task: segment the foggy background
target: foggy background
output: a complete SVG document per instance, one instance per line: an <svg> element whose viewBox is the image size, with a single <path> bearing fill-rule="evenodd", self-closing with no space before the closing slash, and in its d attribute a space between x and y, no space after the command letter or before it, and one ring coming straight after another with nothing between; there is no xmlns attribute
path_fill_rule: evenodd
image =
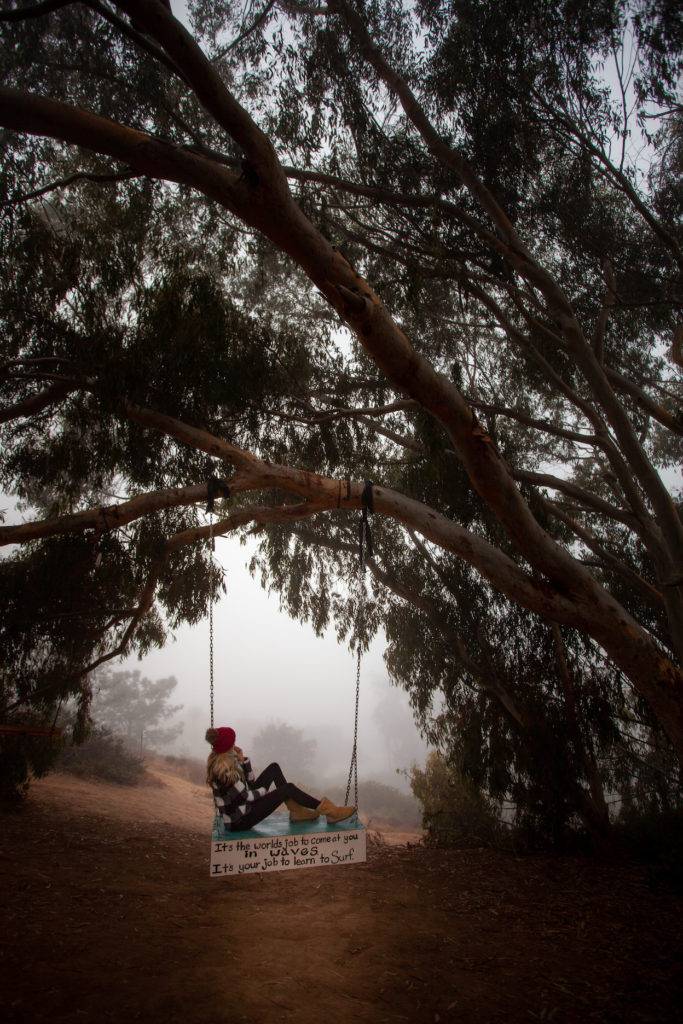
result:
<svg viewBox="0 0 683 1024"><path fill-rule="evenodd" d="M332 628L319 639L310 626L293 620L279 609L278 594L268 595L246 569L256 543L242 546L235 537L216 538L216 559L225 570L226 593L214 608L214 725L234 727L239 745L249 754L253 739L268 724L284 724L303 732L303 741L315 740L315 757L308 771L323 783L342 784L347 780L353 742L356 675L356 655L338 642ZM380 634L362 660L358 734L358 781L373 779L409 792L408 782L400 772L415 763L424 764L428 749L415 724L406 692L391 685L382 657L385 638ZM182 721L183 733L162 752L205 759L210 750L203 737L210 723L209 616L199 624L177 630L174 641L138 660L136 656L107 663L112 671L137 669L151 680L173 676L179 681L170 699L184 707L168 724ZM295 778L298 764L282 764L285 773ZM266 765L254 764L256 772Z"/></svg>
<svg viewBox="0 0 683 1024"><path fill-rule="evenodd" d="M214 726L232 726L237 734L237 743L249 755L253 739L265 726L283 724L302 732L302 741L315 741L315 756L300 777L314 776L321 784L346 785L353 745L356 675L356 654L337 642L333 627L321 638L317 637L310 625L293 620L280 610L278 594L267 595L258 578L250 577L247 566L256 547L255 540L241 545L238 536L216 537L215 559L225 571L226 593L214 605ZM375 780L409 793L411 788L402 772L414 763L424 765L429 748L418 732L406 692L392 685L381 657L387 641L380 632L361 662L358 738L358 782ZM170 696L171 705L183 705L182 710L161 725L183 724L182 733L159 753L205 759L210 750L203 736L210 724L209 615L200 624L178 628L162 650L154 650L139 660L137 655L110 660L104 667L111 672L137 670L152 681L173 676L178 684ZM15 498L0 492L0 508L8 525L33 519L32 511L20 513ZM300 765L287 762L281 768L296 781ZM14 546L6 547L0 557L8 557ZM265 764L253 763L257 773Z"/></svg>

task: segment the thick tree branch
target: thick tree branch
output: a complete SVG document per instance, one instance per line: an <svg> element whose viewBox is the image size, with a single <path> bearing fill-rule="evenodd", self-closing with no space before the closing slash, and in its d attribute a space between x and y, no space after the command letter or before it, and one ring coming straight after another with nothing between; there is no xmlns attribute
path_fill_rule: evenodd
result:
<svg viewBox="0 0 683 1024"><path fill-rule="evenodd" d="M581 487L569 481L551 474L533 472L520 469L516 469L512 472L518 481L559 491L581 502L586 509L612 520L623 523L631 530L638 531L639 527L638 519L630 513L613 505Z"/></svg>
<svg viewBox="0 0 683 1024"><path fill-rule="evenodd" d="M7 128L36 135L50 137L103 154L111 156L146 176L163 179L197 188L229 209L235 209L236 192L238 192L238 177L223 166L185 148L154 138L81 109L48 98L7 87L0 87L0 122Z"/></svg>
<svg viewBox="0 0 683 1024"><path fill-rule="evenodd" d="M538 613L564 621L567 615L573 618L576 610L573 601L568 600L553 586L533 578L492 545L421 503L389 489L376 486L373 491L376 512L390 517L419 532L425 537L469 562L497 588ZM362 509L364 482L342 481L264 461L200 429L148 409L130 404L126 408L127 417L142 426L159 431L197 450L222 460L235 470L228 482L232 493L277 489L297 496L312 504L316 510ZM207 497L207 485L201 484L143 495L109 509L94 509L57 519L0 528L0 543L20 543L65 532L88 529L116 529L150 512L169 507L194 504Z"/></svg>
<svg viewBox="0 0 683 1024"><path fill-rule="evenodd" d="M392 518L467 561L497 589L530 610L555 621L578 628L592 636L602 645L612 659L629 675L640 665L639 690L650 690L647 700L667 711L662 716L676 736L673 741L683 747L683 717L677 697L678 690L683 684L683 675L657 647L648 633L582 568L590 584L590 591L583 588L568 593L555 584L531 578L501 552L426 506L394 491L376 486L373 490L375 512ZM363 484L337 481L269 463L261 463L255 457L203 432L156 413L128 406L128 415L137 422L159 430L227 462L237 470L230 485L237 490L275 487L321 503L329 508L362 508ZM672 713L674 723L680 721L680 735L672 724ZM648 688L647 672L656 685Z"/></svg>
<svg viewBox="0 0 683 1024"><path fill-rule="evenodd" d="M67 383L57 383L42 392L13 405L0 410L0 423L8 422L14 419L36 415L52 405L59 403L66 397L78 389L78 385Z"/></svg>
<svg viewBox="0 0 683 1024"><path fill-rule="evenodd" d="M605 371L612 384L619 390L630 395L643 410L668 429L683 436L683 419L675 416L654 400L637 384L622 374L607 366Z"/></svg>
<svg viewBox="0 0 683 1024"><path fill-rule="evenodd" d="M126 502L104 508L91 509L65 516L11 526L0 526L0 546L26 543L30 541L92 529L100 533L118 529L153 512L168 508L187 506L207 499L207 483L181 488L170 488L138 496Z"/></svg>
<svg viewBox="0 0 683 1024"><path fill-rule="evenodd" d="M288 205L292 205L291 197L272 145L250 116L226 88L221 77L190 34L165 6L156 0L115 0L117 7L125 12L148 34L157 41L185 77L202 106L244 151L256 176L268 181L271 187L277 187L279 201L289 200Z"/></svg>
<svg viewBox="0 0 683 1024"><path fill-rule="evenodd" d="M611 263L606 259L603 268L604 276L607 287L601 311L598 318L593 338L593 348L599 363L604 364L604 354L606 331L610 314L616 302L616 281Z"/></svg>
<svg viewBox="0 0 683 1024"><path fill-rule="evenodd" d="M101 174L82 172L78 172L63 178L51 182L32 192L22 194L0 202L0 206L9 206L32 200L57 189L66 187L72 184L83 182L102 183L119 182L139 177L138 172L125 170L117 173L107 174Z"/></svg>
<svg viewBox="0 0 683 1024"><path fill-rule="evenodd" d="M559 427L545 420L539 420L527 414L505 406L475 400L468 396L469 404L478 411L500 415L521 423L543 433L562 438L566 440L591 447L603 447L602 439L597 434L586 434Z"/></svg>

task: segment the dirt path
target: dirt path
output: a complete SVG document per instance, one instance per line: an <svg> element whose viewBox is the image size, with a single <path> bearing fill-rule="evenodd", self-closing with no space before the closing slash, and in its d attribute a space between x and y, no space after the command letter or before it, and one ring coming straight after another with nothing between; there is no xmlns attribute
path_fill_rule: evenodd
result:
<svg viewBox="0 0 683 1024"><path fill-rule="evenodd" d="M1 815L0 862L3 912L0 939L0 978L4 1019L14 1022L136 1021L193 1024L296 1022L495 1022L677 1022L682 1001L680 899L668 889L650 889L644 869L562 858L516 859L490 851L434 852L414 846L371 843L367 864L217 880L208 878L210 803L206 792L186 782L157 774L150 785L129 789L54 777L37 784L22 812Z"/></svg>

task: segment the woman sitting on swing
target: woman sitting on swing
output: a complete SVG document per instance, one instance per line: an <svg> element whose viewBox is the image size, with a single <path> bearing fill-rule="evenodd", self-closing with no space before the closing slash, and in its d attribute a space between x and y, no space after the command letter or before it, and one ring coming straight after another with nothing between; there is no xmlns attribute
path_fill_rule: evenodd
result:
<svg viewBox="0 0 683 1024"><path fill-rule="evenodd" d="M279 765L272 762L256 779L249 760L235 743L236 733L232 728L207 729L206 740L213 746L207 761L207 783L212 787L216 808L228 831L245 831L252 828L271 814L280 804L285 803L290 813L290 822L297 822L315 820L322 814L326 816L327 824L335 824L350 817L357 809L352 806L336 806L327 798L318 800L287 781Z"/></svg>

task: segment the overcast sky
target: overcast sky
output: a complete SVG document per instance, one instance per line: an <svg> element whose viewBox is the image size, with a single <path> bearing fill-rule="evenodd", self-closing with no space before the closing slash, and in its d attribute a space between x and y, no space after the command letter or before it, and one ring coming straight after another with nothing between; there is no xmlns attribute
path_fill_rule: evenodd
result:
<svg viewBox="0 0 683 1024"><path fill-rule="evenodd" d="M278 595L268 596L257 579L251 578L246 567L252 548L239 545L237 537L216 539L216 556L226 571L227 592L214 611L214 662L215 726L230 725L238 732L238 742L247 752L253 737L267 723L283 723L303 731L305 739L315 739L318 747L317 768L327 780L346 780L353 740L356 664L355 655L337 641L332 629L324 638L317 638L310 626L294 621L280 611ZM359 724L359 779L370 777L405 788L395 769L409 768L412 762L424 763L427 749L414 723L406 693L391 685L381 656L386 642L381 636L364 657L361 668ZM139 662L135 657L111 668L137 668L151 680L173 675L179 681L173 702L183 704L184 733L173 746L173 752L205 757L209 750L202 736L209 724L209 617L195 627L183 627L163 650L152 653Z"/></svg>

